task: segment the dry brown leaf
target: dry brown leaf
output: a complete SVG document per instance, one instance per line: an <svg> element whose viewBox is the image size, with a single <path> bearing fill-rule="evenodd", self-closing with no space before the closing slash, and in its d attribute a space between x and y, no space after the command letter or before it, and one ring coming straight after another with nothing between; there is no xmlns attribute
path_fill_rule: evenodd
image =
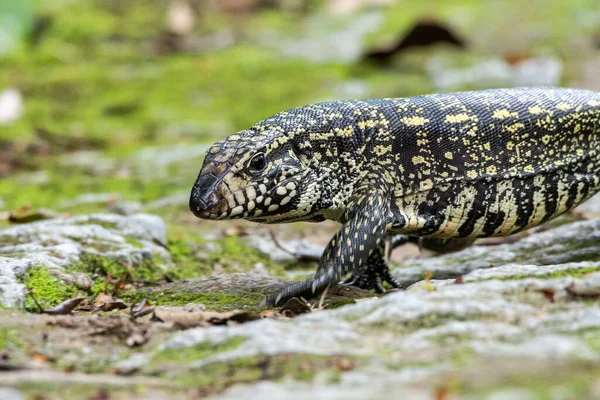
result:
<svg viewBox="0 0 600 400"><path fill-rule="evenodd" d="M49 361L50 360L48 356L44 354L42 354L32 349L28 350L29 355L32 359L33 360L38 363L43 364Z"/></svg>
<svg viewBox="0 0 600 400"><path fill-rule="evenodd" d="M337 360L336 365L337 369L340 371L350 371L354 369L355 365L353 361L347 358L343 357L342 357Z"/></svg>
<svg viewBox="0 0 600 400"><path fill-rule="evenodd" d="M99 293L94 302L94 309L97 311L110 311L118 309L126 309L127 307L122 300L115 299L110 295L103 293Z"/></svg>
<svg viewBox="0 0 600 400"><path fill-rule="evenodd" d="M132 304L130 313L132 318L135 320L135 319L143 316L148 315L154 311L155 310L155 306L151 305L149 301L146 300L148 299L144 299L141 303L134 308L134 304Z"/></svg>
<svg viewBox="0 0 600 400"><path fill-rule="evenodd" d="M300 314L307 313L311 312L312 310L309 304L305 301L303 301L297 298L292 298L285 303L280 309L280 313L286 316L293 317ZM286 315L286 313L291 313L291 315Z"/></svg>
<svg viewBox="0 0 600 400"><path fill-rule="evenodd" d="M41 208L33 210L30 205L27 204L9 213L8 217L8 221L12 223L28 223L40 220L59 218L59 214L51 210Z"/></svg>
<svg viewBox="0 0 600 400"><path fill-rule="evenodd" d="M259 314L261 318L275 318L279 316L275 311L271 310L267 310L263 311Z"/></svg>
<svg viewBox="0 0 600 400"><path fill-rule="evenodd" d="M69 314L86 298L82 297L75 298L69 299L52 308L48 310L41 311L46 314L55 315L64 315Z"/></svg>
<svg viewBox="0 0 600 400"><path fill-rule="evenodd" d="M576 285L575 283L571 283L570 285L565 288L565 290L569 295L573 297L577 297L587 299L593 299L600 298L600 287L596 286Z"/></svg>
<svg viewBox="0 0 600 400"><path fill-rule="evenodd" d="M543 288L538 291L551 302L554 303L556 299L556 292L552 289Z"/></svg>
<svg viewBox="0 0 600 400"><path fill-rule="evenodd" d="M446 387L439 387L436 389L435 396L435 400L449 400L450 396L450 392L448 388Z"/></svg>
<svg viewBox="0 0 600 400"><path fill-rule="evenodd" d="M123 273L113 285L113 287L111 295L114 297L118 296L119 291L125 287L125 282L127 275Z"/></svg>

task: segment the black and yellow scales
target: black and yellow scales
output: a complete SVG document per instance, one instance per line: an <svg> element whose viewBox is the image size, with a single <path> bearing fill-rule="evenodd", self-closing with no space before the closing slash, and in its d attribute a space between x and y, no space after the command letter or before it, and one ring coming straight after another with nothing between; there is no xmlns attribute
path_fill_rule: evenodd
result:
<svg viewBox="0 0 600 400"><path fill-rule="evenodd" d="M379 291L384 291L382 282L399 286L390 273L384 257L385 241L399 234L407 240L425 238L433 243L465 243L481 237L505 236L539 225L568 211L600 190L600 92L557 88L514 88L401 98L328 102L291 109L268 118L213 145L208 151L190 197L190 209L197 217L214 220L240 218L261 223L334 220L343 224L324 251L316 274L267 298L267 304L276 305L293 296L316 293L352 273L345 283Z"/></svg>

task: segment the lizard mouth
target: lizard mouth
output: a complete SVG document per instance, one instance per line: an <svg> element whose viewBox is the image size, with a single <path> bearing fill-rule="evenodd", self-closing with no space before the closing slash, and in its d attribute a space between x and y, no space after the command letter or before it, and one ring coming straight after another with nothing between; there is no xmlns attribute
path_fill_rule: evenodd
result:
<svg viewBox="0 0 600 400"><path fill-rule="evenodd" d="M219 194L219 189L222 185L222 180L211 174L207 174L199 177L192 190L189 202L189 209L196 217L204 219L216 219L225 218L227 211L227 203L225 198Z"/></svg>

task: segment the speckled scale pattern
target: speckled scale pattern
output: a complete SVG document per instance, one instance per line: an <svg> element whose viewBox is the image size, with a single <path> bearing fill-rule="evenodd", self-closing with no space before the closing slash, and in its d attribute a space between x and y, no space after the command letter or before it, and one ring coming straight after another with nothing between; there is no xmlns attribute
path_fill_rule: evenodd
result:
<svg viewBox="0 0 600 400"><path fill-rule="evenodd" d="M444 239L504 236L538 225L571 209L593 195L600 188L600 94L591 91L553 88L516 88L431 95L406 98L329 102L300 107L277 114L214 145L209 151L191 196L190 207L198 217L214 219L242 218L265 223L332 219L344 224L326 249L315 277L292 287L271 302L297 294L309 287L316 292L352 271L351 282L362 282L359 286L378 289L380 279L394 285L385 266L373 254L380 254L385 235L397 234ZM251 171L247 164L259 153L266 155L267 165L264 171Z"/></svg>

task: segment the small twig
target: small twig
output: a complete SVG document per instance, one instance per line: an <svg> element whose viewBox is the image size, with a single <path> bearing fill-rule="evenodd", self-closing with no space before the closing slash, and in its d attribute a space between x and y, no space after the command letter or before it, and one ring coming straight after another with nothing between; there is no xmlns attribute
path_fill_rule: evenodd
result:
<svg viewBox="0 0 600 400"><path fill-rule="evenodd" d="M126 279L126 274L122 274L118 279L116 283L113 284L112 293L111 292L112 297L116 297L121 288L124 284Z"/></svg>
<svg viewBox="0 0 600 400"><path fill-rule="evenodd" d="M297 257L297 255L296 253L291 251L283 246L281 244L276 237L273 231L271 230L269 230L269 232L270 236L274 243L276 247L288 254L293 255L291 256Z"/></svg>
<svg viewBox="0 0 600 400"><path fill-rule="evenodd" d="M30 290L28 294L32 299L38 308L40 313L45 313L45 311L41 306L35 297L34 292L34 290Z"/></svg>
<svg viewBox="0 0 600 400"><path fill-rule="evenodd" d="M323 309L324 305L324 301L330 287L330 285L328 285L323 292L321 296L319 301L318 306L319 309Z"/></svg>
<svg viewBox="0 0 600 400"><path fill-rule="evenodd" d="M110 282L111 282L112 272L112 271L108 270L105 276L104 289L104 294L108 294Z"/></svg>

